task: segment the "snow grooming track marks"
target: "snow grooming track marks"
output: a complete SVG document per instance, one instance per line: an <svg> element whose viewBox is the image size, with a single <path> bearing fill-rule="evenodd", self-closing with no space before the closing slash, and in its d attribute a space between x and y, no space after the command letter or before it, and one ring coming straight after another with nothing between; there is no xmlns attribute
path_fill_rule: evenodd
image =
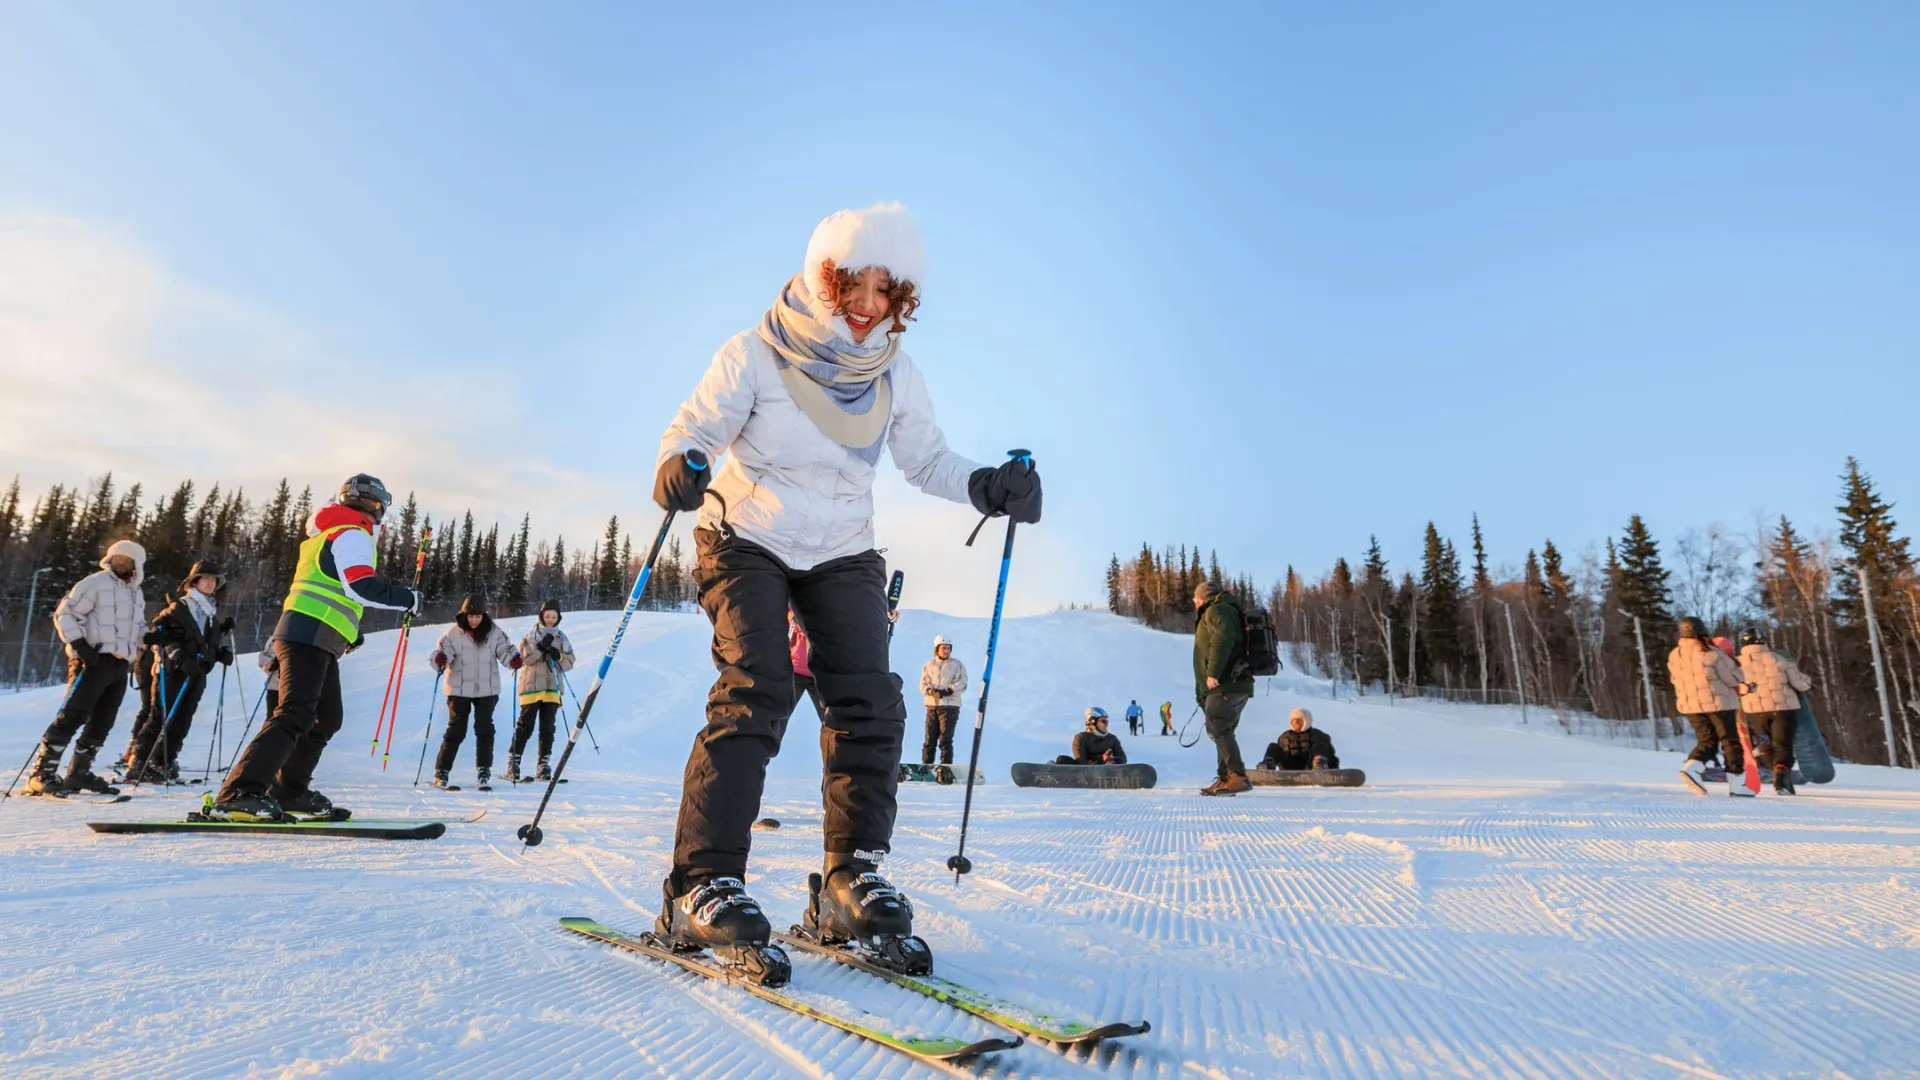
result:
<svg viewBox="0 0 1920 1080"><path fill-rule="evenodd" d="M938 1064L969 1059L993 1052L1012 1049L1022 1044L1018 1036L1010 1040L994 1036L972 1040L917 1031L893 1017L871 1014L837 998L831 991L815 991L797 982L778 989L761 986L733 975L706 957L676 954L643 937L620 931L586 918L570 917L559 920L565 929L624 950L677 966L695 975L743 990L754 997L929 1063ZM823 966L814 963L810 975L819 980ZM796 981L802 976L802 965L796 965ZM824 970L833 971L833 965L829 962Z"/></svg>

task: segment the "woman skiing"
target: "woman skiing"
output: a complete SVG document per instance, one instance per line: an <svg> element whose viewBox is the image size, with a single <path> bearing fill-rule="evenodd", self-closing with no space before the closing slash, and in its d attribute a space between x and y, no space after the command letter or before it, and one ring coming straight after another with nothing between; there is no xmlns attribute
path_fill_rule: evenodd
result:
<svg viewBox="0 0 1920 1080"><path fill-rule="evenodd" d="M435 671L444 675L449 718L435 762L434 788L459 790L449 783L449 775L471 719L475 730L477 789L489 792L495 730L493 720L501 689L499 666L520 670L524 659L486 611L484 598L472 594L464 600L455 621L438 640L432 662Z"/></svg>
<svg viewBox="0 0 1920 1080"><path fill-rule="evenodd" d="M552 780L549 761L554 740L557 713L560 707L563 674L575 666L575 654L568 636L558 629L562 614L557 601L550 599L541 604L538 620L519 643L518 654L521 660L517 684L519 711L508 756L505 778L510 783L521 782L520 761L537 719L539 727L537 780Z"/></svg>
<svg viewBox="0 0 1920 1080"><path fill-rule="evenodd" d="M215 595L225 582L215 563L196 561L182 584L179 597L155 616L143 640L151 645L151 662L143 662L136 674L143 702L130 750L127 779L130 783L180 783L177 757L188 733L209 675L216 664L230 665L234 656L231 647L220 640L233 627L232 619L219 620Z"/></svg>
<svg viewBox="0 0 1920 1080"><path fill-rule="evenodd" d="M685 770L671 872L665 881L657 932L672 948L703 949L760 982L783 983L789 971L783 952L769 947L770 921L744 888L752 824L757 819L767 761L776 754L796 692L785 618L791 606L810 641L810 668L827 715L822 719L824 867L802 923L807 932L830 943L855 942L877 961L902 970L930 971L932 954L912 932L912 906L879 872L895 827L897 774L906 714L900 679L889 670L885 560L874 550L872 487L883 448L915 487L988 514L1039 521L1042 486L1028 458L986 468L947 449L922 373L899 343L920 302L926 266L918 229L903 207L891 204L831 214L813 231L801 272L786 282L757 326L727 340L661 439L654 498L663 509L698 513L693 583L714 628L713 655L719 673Z"/></svg>

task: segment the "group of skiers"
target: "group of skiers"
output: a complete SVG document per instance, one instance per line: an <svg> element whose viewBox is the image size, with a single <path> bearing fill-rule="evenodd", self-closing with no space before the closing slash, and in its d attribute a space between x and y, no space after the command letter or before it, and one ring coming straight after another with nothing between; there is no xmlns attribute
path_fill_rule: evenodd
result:
<svg viewBox="0 0 1920 1080"><path fill-rule="evenodd" d="M541 605L535 625L515 644L487 611L483 596L466 597L453 622L437 641L431 662L445 689L449 717L434 764L433 787L459 791L450 774L471 723L475 738L475 763L478 790L490 791L494 750L494 716L501 690L500 669L515 673L518 710L503 777L510 783L552 779L550 762L566 672L572 670L576 659L570 639L558 628L563 615L558 602L549 599ZM538 723L537 768L532 776L522 775L522 757Z"/></svg>
<svg viewBox="0 0 1920 1080"><path fill-rule="evenodd" d="M1704 622L1689 616L1679 621L1679 640L1669 656L1668 666L1679 712L1687 718L1696 733L1696 744L1680 772L1684 781L1703 795L1706 769L1718 752L1723 758L1730 795L1740 797L1754 794L1744 783L1745 757L1740 736L1740 712L1745 712L1752 735L1765 738L1775 794L1794 795L1792 773L1800 696L1811 689L1812 682L1791 659L1770 650L1764 630L1752 627L1740 631L1737 660L1727 639L1710 639Z"/></svg>

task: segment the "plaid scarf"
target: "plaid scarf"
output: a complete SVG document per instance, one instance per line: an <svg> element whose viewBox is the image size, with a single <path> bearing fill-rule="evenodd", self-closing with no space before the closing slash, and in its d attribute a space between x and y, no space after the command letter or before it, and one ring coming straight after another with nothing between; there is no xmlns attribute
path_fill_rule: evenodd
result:
<svg viewBox="0 0 1920 1080"><path fill-rule="evenodd" d="M897 353L897 339L886 331L892 322L877 326L866 344L854 344L835 335L830 314L824 318L811 307L803 293L799 275L789 281L758 327L758 334L773 348L781 378L798 407L829 437L868 463L877 465L891 413L890 367Z"/></svg>

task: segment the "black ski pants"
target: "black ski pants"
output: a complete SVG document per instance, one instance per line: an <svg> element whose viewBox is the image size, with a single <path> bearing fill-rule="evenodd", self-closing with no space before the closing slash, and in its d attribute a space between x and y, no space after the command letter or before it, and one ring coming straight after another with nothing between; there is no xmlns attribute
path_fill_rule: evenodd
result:
<svg viewBox="0 0 1920 1080"><path fill-rule="evenodd" d="M768 761L777 754L797 693L788 645L787 614L790 605L809 635L816 700L824 709L819 738L823 760L824 848L828 854L889 850L896 813L896 785L906 714L900 679L889 670L885 559L873 551L836 559L805 571L795 570L750 541L704 529L695 532L698 556L693 575L700 603L713 625L712 657L719 674L709 694L705 726L695 738L685 771L668 892L676 896L713 877L744 877Z"/></svg>
<svg viewBox="0 0 1920 1080"><path fill-rule="evenodd" d="M1766 733L1771 745L1770 755L1772 765L1777 769L1781 767L1791 768L1795 764L1794 743L1797 731L1797 712L1791 711L1750 714L1748 723L1756 731Z"/></svg>
<svg viewBox="0 0 1920 1080"><path fill-rule="evenodd" d="M1242 713L1251 695L1216 692L1206 694L1202 704L1206 732L1215 742L1217 757L1217 779L1225 780L1230 774L1242 774L1246 771L1237 739L1237 729Z"/></svg>
<svg viewBox="0 0 1920 1080"><path fill-rule="evenodd" d="M125 695L129 665L126 660L104 654L91 668L70 655L67 696L42 739L52 752L49 757L55 764L77 733L79 748L96 751L104 744L110 733Z"/></svg>
<svg viewBox="0 0 1920 1080"><path fill-rule="evenodd" d="M137 668L135 678L140 690L141 704L130 749L130 769L145 763L157 763L163 766L176 765L207 682L207 676L197 670L183 672L144 658Z"/></svg>
<svg viewBox="0 0 1920 1080"><path fill-rule="evenodd" d="M278 800L296 799L308 793L312 775L330 739L340 730L344 719L337 657L326 649L305 643L275 640L281 680L278 704L233 766L216 799L222 801L240 794L270 794Z"/></svg>
<svg viewBox="0 0 1920 1080"><path fill-rule="evenodd" d="M959 707L942 705L926 707L925 735L921 756L922 764L934 764L936 747L940 755L939 764L953 764L955 731L958 725Z"/></svg>
<svg viewBox="0 0 1920 1080"><path fill-rule="evenodd" d="M510 746L510 754L516 756L522 754L533 732L536 718L539 726L538 758L544 761L550 757L554 741L559 702L536 702L521 706Z"/></svg>
<svg viewBox="0 0 1920 1080"><path fill-rule="evenodd" d="M479 697L447 697L449 717L443 739L435 760L435 773L451 772L458 751L467 734L470 715L473 723L476 745L476 769L490 771L492 767L495 731L493 716L499 698L496 694Z"/></svg>
<svg viewBox="0 0 1920 1080"><path fill-rule="evenodd" d="M1689 755L1690 759L1705 762L1712 761L1716 747L1720 750L1725 770L1735 773L1741 772L1745 769L1743 752L1739 741L1736 711L1729 710L1725 712L1685 714L1696 735L1696 745Z"/></svg>

